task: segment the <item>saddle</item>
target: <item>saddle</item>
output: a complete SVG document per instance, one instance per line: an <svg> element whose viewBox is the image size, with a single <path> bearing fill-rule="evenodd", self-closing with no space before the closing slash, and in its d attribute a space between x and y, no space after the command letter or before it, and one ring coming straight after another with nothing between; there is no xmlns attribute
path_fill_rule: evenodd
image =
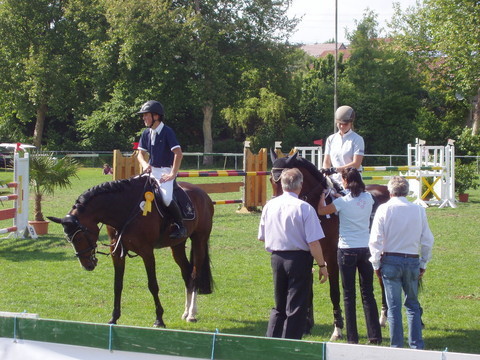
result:
<svg viewBox="0 0 480 360"><path fill-rule="evenodd" d="M172 201L175 201L178 205L180 209L182 214L183 220L191 220L195 219L196 215L195 209L193 204L191 200L185 190L179 186L176 180L174 180L173 189L173 197ZM167 213L166 208L164 204L162 199L162 195L157 181L152 181L151 184L154 195L154 202L157 209L162 216L165 217Z"/></svg>

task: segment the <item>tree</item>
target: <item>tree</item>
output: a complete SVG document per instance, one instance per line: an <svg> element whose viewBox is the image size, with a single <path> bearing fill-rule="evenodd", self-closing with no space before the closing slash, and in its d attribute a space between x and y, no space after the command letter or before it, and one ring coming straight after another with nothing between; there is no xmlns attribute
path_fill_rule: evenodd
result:
<svg viewBox="0 0 480 360"><path fill-rule="evenodd" d="M302 76L301 93L301 97L299 103L299 109L296 124L311 135L306 144L311 144L311 141L320 138L326 138L332 131L334 83L334 65L335 60L333 55L328 55L324 58L314 59L310 59L307 72ZM339 82L341 82L348 64L344 62L342 53L340 53L338 60L338 76Z"/></svg>
<svg viewBox="0 0 480 360"><path fill-rule="evenodd" d="M416 8L411 8L402 13L398 5L391 25L394 29L394 35L400 42L422 66L430 75L430 80L438 81L444 89L448 89L453 94L461 94L469 106L474 103L472 134L478 134L480 119L480 104L478 100L480 96L480 47L479 24L480 3L478 1L464 0L424 0L422 5L419 1ZM477 98L476 103L471 100Z"/></svg>
<svg viewBox="0 0 480 360"><path fill-rule="evenodd" d="M11 126L14 133L21 138L11 140L24 141L32 136L34 145L41 146L49 114L56 124L63 122L67 124L66 128L74 128L67 125L72 120L73 110L88 97L88 77L82 77L82 71L89 67L85 65L84 50L88 40L79 29L76 20L69 16L69 7L79 6L87 12L87 4L94 2L85 0L56 1L38 0L5 0L0 3L0 63L2 67L2 77L0 81L0 90L3 108L3 121L7 129ZM18 125L27 128L33 135L26 134Z"/></svg>
<svg viewBox="0 0 480 360"><path fill-rule="evenodd" d="M350 37L352 53L345 72L343 81L339 85L339 105L350 105L355 109L357 116L356 124L359 128L358 132L364 137L367 151L374 154L397 153L403 153L407 143L414 141L416 130L416 115L420 104L418 98L420 87L414 65L405 54L389 46L387 41L378 38L376 14L368 10Z"/></svg>
<svg viewBox="0 0 480 360"><path fill-rule="evenodd" d="M255 59L260 53L264 54L265 49L272 47L273 42L284 40L296 24L297 20L290 20L285 16L290 0L276 1L265 1L259 2L255 0L240 1L232 0L195 0L193 7L195 18L192 28L191 39L192 59L191 66L197 76L191 78L190 84L195 98L202 110L203 120L204 152L213 152L212 119L216 108L220 110L231 101L230 94L237 94L236 85L239 81L244 69L264 67L257 62L255 67ZM187 8L189 1L177 1L179 5ZM207 164L212 162L212 157L206 157L203 162Z"/></svg>

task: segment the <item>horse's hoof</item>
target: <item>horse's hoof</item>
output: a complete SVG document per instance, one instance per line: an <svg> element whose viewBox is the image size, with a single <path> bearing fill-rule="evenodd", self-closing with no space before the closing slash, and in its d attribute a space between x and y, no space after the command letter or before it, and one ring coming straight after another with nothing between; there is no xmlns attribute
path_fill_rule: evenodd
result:
<svg viewBox="0 0 480 360"><path fill-rule="evenodd" d="M330 339L330 341L337 341L343 339L342 331L343 330L335 326L334 331Z"/></svg>
<svg viewBox="0 0 480 360"><path fill-rule="evenodd" d="M381 313L381 315L379 321L381 327L386 327L387 319L386 311L382 310Z"/></svg>
<svg viewBox="0 0 480 360"><path fill-rule="evenodd" d="M184 312L182 315L181 319L184 320L186 320L188 316L188 312Z"/></svg>
<svg viewBox="0 0 480 360"><path fill-rule="evenodd" d="M187 322L196 323L197 321L197 319L193 317L191 318L187 318L186 320Z"/></svg>
<svg viewBox="0 0 480 360"><path fill-rule="evenodd" d="M162 321L156 320L153 325L153 327L158 328L166 328L166 326Z"/></svg>

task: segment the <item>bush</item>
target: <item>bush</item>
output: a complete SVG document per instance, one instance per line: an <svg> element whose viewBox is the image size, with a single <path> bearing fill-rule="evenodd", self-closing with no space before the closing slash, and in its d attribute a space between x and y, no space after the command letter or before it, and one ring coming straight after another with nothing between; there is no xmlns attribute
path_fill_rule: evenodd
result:
<svg viewBox="0 0 480 360"><path fill-rule="evenodd" d="M458 159L455 166L455 191L459 194L463 194L469 189L473 189L473 190L477 189L480 185L478 181L478 176L476 172L476 167L475 163L466 164L462 164Z"/></svg>

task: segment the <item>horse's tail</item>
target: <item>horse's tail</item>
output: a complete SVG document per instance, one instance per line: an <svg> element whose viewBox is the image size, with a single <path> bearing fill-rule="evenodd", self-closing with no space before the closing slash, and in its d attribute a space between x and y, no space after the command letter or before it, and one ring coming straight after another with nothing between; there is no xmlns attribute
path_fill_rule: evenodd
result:
<svg viewBox="0 0 480 360"><path fill-rule="evenodd" d="M213 278L211 270L211 264L210 260L208 244L205 250L205 255L203 263L201 266L198 276L194 279L194 286L198 291L199 294L212 294L214 285ZM191 259L193 259L193 255L191 252ZM193 246L192 251L193 253Z"/></svg>

